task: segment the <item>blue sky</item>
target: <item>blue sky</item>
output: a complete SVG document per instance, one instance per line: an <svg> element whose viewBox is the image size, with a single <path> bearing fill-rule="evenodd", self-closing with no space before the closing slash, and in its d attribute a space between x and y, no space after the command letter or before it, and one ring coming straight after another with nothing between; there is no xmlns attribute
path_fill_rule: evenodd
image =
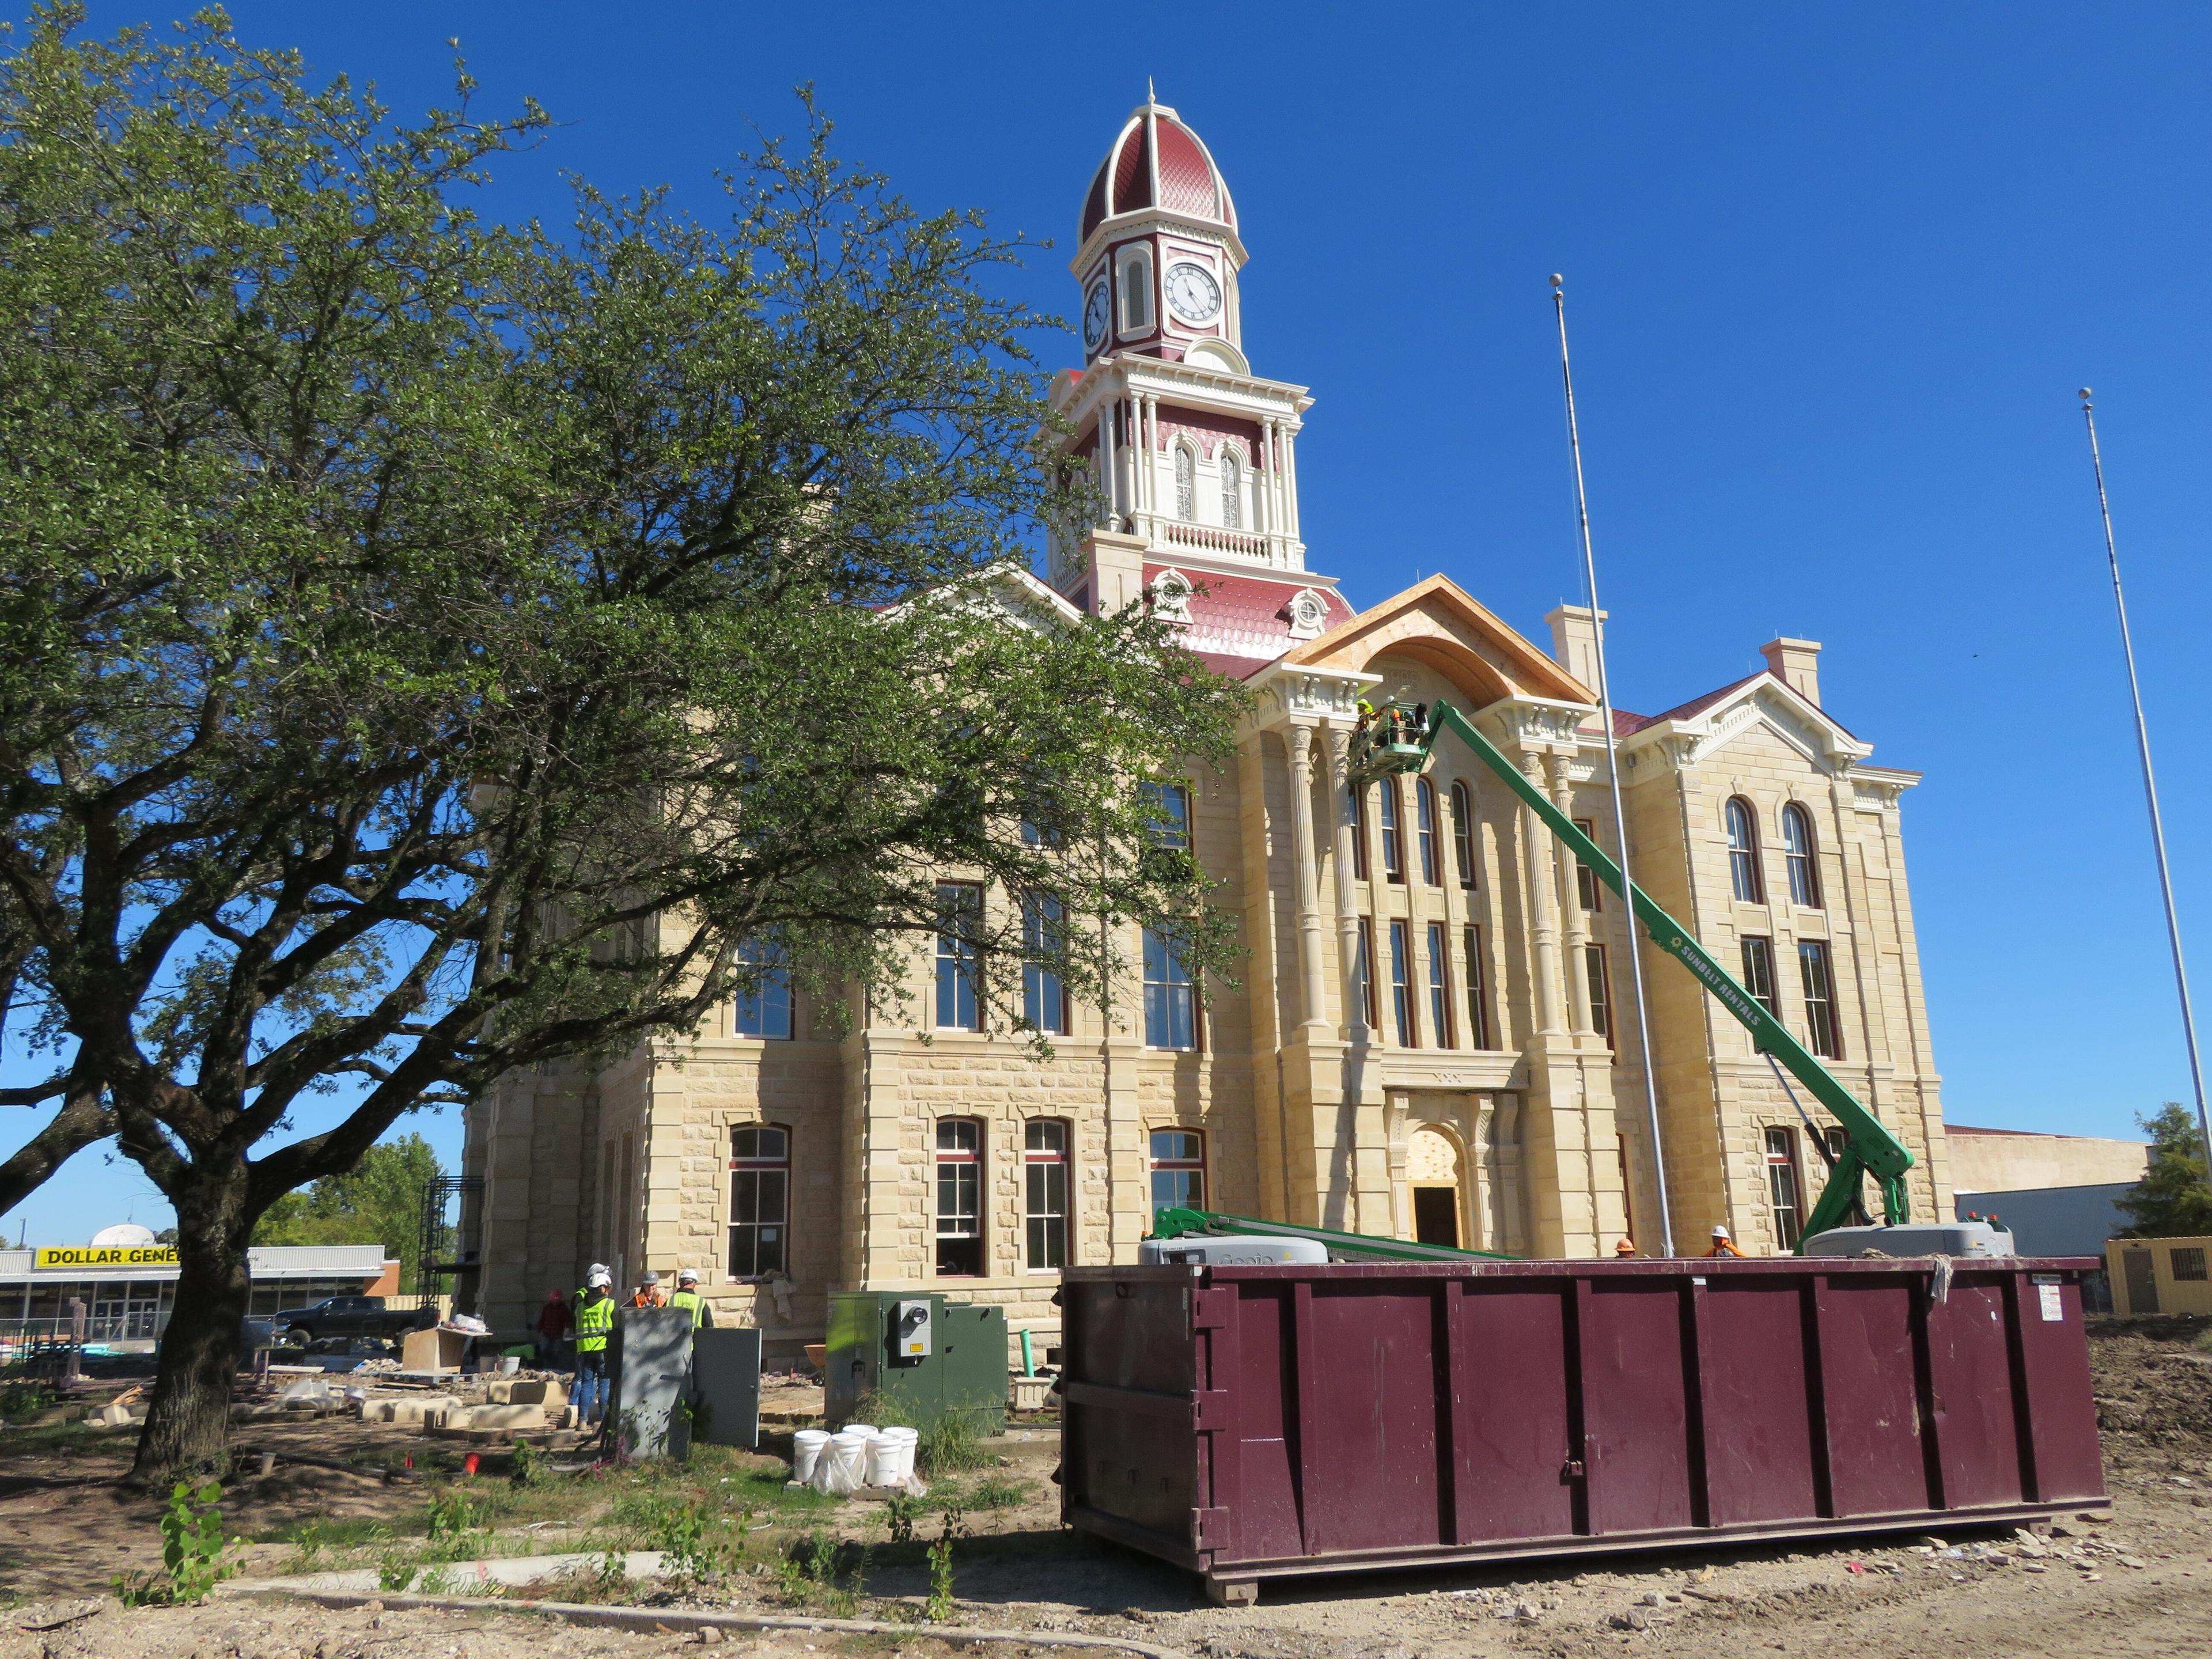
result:
<svg viewBox="0 0 2212 1659"><path fill-rule="evenodd" d="M1777 631L1821 640L1824 701L1887 763L1927 772L1905 804L1906 845L1946 1111L1960 1122L2108 1134L2188 1090L2075 388L2094 386L2181 896L2203 984L2212 990L2212 754L2197 732L2212 605L2208 172L2212 167L2212 13L2201 8L1603 6L1116 8L492 4L381 3L371 8L236 3L240 33L370 80L405 114L442 94L457 34L492 112L535 94L563 125L540 149L503 164L490 211L562 217L567 170L613 190L665 183L702 216L720 210L712 174L763 128L793 129L793 84L811 79L849 156L886 170L921 205L981 207L1000 228L1059 241L1011 280L1043 305L1073 309L1065 264L1083 186L1147 76L1207 140L1235 191L1252 260L1243 278L1246 346L1255 369L1314 389L1299 464L1310 560L1364 606L1438 568L1540 641L1543 612L1579 586L1547 275L1567 274L1592 512L1619 701L1655 711L1746 673ZM63 1242L159 1203L134 1170L86 1154L5 1224ZM100 28L151 15L138 3L92 6ZM459 1123L426 1126L452 1159Z"/></svg>

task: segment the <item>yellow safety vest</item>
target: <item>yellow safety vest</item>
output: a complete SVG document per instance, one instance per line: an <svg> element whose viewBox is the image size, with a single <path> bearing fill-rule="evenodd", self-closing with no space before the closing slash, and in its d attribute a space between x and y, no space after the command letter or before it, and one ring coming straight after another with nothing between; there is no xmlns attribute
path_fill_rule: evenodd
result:
<svg viewBox="0 0 2212 1659"><path fill-rule="evenodd" d="M702 1297L697 1291L679 1289L670 1297L669 1305L674 1308L686 1309L690 1310L694 1328L698 1328L703 1324L706 1305Z"/></svg>
<svg viewBox="0 0 2212 1659"><path fill-rule="evenodd" d="M605 1350L614 1321L615 1302L611 1295L599 1293L595 1299L589 1299L590 1292L580 1294L574 1312L576 1348L579 1352L599 1352Z"/></svg>

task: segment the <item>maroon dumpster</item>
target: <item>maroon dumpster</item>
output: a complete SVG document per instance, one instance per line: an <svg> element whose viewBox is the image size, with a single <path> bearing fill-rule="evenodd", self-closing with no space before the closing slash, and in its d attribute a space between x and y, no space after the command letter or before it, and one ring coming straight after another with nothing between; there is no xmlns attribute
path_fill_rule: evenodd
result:
<svg viewBox="0 0 2212 1659"><path fill-rule="evenodd" d="M1063 1274L1063 1517L1072 1524L1200 1572L1216 1601L1251 1601L1267 1577L2042 1518L2105 1502L2079 1285L2093 1259L1788 1259L1074 1268Z"/></svg>

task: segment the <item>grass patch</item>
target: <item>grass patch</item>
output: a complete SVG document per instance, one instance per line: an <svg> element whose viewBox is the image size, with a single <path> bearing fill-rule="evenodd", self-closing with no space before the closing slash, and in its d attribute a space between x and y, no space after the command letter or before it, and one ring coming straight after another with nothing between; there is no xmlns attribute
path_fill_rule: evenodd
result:
<svg viewBox="0 0 2212 1659"><path fill-rule="evenodd" d="M1027 1502L1034 1494L1036 1488L1031 1483L994 1477L980 1481L969 1491L963 1500L964 1507L975 1510L992 1510L1016 1508Z"/></svg>

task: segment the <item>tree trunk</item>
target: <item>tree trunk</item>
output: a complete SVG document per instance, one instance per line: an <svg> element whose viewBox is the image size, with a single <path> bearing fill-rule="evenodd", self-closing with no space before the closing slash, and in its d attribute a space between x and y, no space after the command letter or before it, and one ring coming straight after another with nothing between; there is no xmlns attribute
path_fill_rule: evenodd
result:
<svg viewBox="0 0 2212 1659"><path fill-rule="evenodd" d="M185 1474L222 1471L227 1449L230 1397L242 1350L242 1324L249 1305L250 1281L247 1247L252 1224L246 1204L249 1170L242 1159L191 1170L185 1186L169 1194L177 1212L179 1267L173 1312L161 1342L155 1383L131 1478L160 1487Z"/></svg>

